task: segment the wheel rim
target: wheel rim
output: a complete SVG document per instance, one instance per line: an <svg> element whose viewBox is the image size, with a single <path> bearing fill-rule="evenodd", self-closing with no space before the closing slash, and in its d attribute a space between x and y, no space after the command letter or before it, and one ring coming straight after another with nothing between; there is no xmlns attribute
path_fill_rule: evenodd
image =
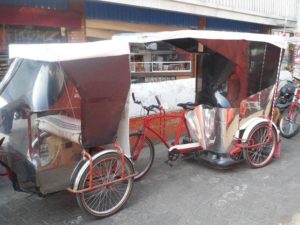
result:
<svg viewBox="0 0 300 225"><path fill-rule="evenodd" d="M287 110L281 121L280 126L281 129L280 129L283 134L290 135L294 134L298 129L300 125L300 116L297 114L299 114L298 107L294 107L296 108L293 108L290 114L290 116Z"/></svg>
<svg viewBox="0 0 300 225"><path fill-rule="evenodd" d="M83 206L88 210L88 212L96 216L107 215L113 213L124 204L127 197L130 191L131 187L130 183L132 178L131 179L109 185L102 188L87 192L81 194L81 198ZM113 181L121 178L122 168L122 162L120 157L111 157L100 161L96 163L93 167L93 185L97 185L106 184ZM87 188L89 185L89 173L86 173L84 181L84 188ZM130 171L129 167L125 163L124 173L125 171L125 176L129 175Z"/></svg>
<svg viewBox="0 0 300 225"><path fill-rule="evenodd" d="M247 157L251 165L255 166L256 167L260 167L268 163L270 160L275 149L275 144L276 138L273 130L272 128L271 135L271 139L268 143L268 126L260 126L254 131L250 137L254 142L254 144L264 143L266 143L262 145L254 148L248 149L247 150Z"/></svg>
<svg viewBox="0 0 300 225"><path fill-rule="evenodd" d="M145 139L144 144L142 142L143 140L142 135L134 135L130 136L130 145L132 157L134 164L135 171L139 173L138 174L134 179L138 179L142 177L150 168L152 164L153 160L153 150L151 149L151 145L147 139ZM138 159L137 156L138 152L141 147L142 143L143 145L143 146L138 156Z"/></svg>

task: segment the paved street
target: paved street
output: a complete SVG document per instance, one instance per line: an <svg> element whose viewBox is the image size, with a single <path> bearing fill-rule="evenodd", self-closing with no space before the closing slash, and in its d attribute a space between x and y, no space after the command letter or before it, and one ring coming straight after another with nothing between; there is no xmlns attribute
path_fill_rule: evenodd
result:
<svg viewBox="0 0 300 225"><path fill-rule="evenodd" d="M191 225L195 224L214 225L300 225L300 151L299 153L300 134L289 140L282 139L282 157L264 168L260 169L251 169L245 164L238 165L234 169L223 171L213 169L200 162L186 161L177 161L172 168L165 164L166 152L162 146L158 146L156 160L151 172L140 182L135 183L134 190L127 205L121 212L108 218L97 220L92 219L83 215L77 206L74 196L66 192L61 192L45 198L40 198L36 196L22 193L17 193L8 188L8 183L6 179L0 177L0 225L8 224L19 225L29 224L34 225L56 225L60 224L67 225L87 224L116 225L124 224L133 225Z"/></svg>

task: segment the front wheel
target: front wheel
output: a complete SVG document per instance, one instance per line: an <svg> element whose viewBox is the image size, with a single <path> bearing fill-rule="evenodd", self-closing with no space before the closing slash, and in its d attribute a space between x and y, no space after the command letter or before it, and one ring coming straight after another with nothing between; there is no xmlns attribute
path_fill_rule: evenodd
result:
<svg viewBox="0 0 300 225"><path fill-rule="evenodd" d="M135 170L139 173L133 178L136 180L140 179L147 174L147 173L150 169L153 163L154 159L155 153L152 141L147 137L140 133L134 133L130 134L130 145L131 155L134 162L134 166Z"/></svg>
<svg viewBox="0 0 300 225"><path fill-rule="evenodd" d="M271 130L270 137L268 137L269 129L269 124L267 123L261 123L263 124L259 124L253 128L249 135L248 139L251 140L251 145L257 145L252 148L246 148L243 152L244 157L249 166L253 168L260 168L266 166L272 159L276 146L277 137L276 136L276 132L272 126Z"/></svg>
<svg viewBox="0 0 300 225"><path fill-rule="evenodd" d="M281 136L285 137L286 138L290 138L297 134L300 128L300 114L299 116L300 107L296 105L296 106L291 105L288 109L284 112L279 124L279 127Z"/></svg>
<svg viewBox="0 0 300 225"><path fill-rule="evenodd" d="M116 183L110 183L121 178L122 174L122 154L115 152L111 152L100 156L93 161L93 186L104 184L109 184L101 188L86 192L76 195L77 200L78 204L83 211L90 215L97 217L104 217L109 216L119 211L124 205L127 201L131 193L133 185L133 177L120 181ZM78 190L81 190L89 187L89 166L83 173L79 181ZM124 170L124 177L128 176L134 173L133 167L130 161L125 157Z"/></svg>

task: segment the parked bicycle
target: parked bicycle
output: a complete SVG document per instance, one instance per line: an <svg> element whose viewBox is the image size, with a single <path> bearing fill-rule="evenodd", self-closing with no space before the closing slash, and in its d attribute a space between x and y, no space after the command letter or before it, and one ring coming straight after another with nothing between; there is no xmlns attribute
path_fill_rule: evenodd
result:
<svg viewBox="0 0 300 225"><path fill-rule="evenodd" d="M168 158L168 162L177 160L180 154L192 152L199 148L199 144L193 144L189 146L184 145L184 148L180 149L179 143L183 142L185 144L192 142L191 136L185 118L185 111L178 113L170 113L166 114L164 107L162 106L158 97L156 96L157 105L152 105L146 106L140 101L136 99L134 93L132 93L133 102L139 105L146 111L146 115L143 119L143 125L141 129L137 132L130 134L130 142L132 158L135 162L134 166L138 173L135 177L136 181L137 180L143 177L150 169L153 163L155 155L154 145L152 141L146 134L147 132L151 133L155 136L169 149ZM166 121L172 119L179 119L179 122L177 128L175 140L168 138L165 131L166 125ZM177 104L186 110L190 110L194 109L195 105L194 103L187 103L185 104ZM187 137L183 140L181 139L184 131L187 131ZM158 122L158 129L155 130L154 123ZM176 148L172 149L172 146L176 146ZM152 111L155 114L151 114Z"/></svg>
<svg viewBox="0 0 300 225"><path fill-rule="evenodd" d="M299 116L300 108L300 81L295 78L294 81L294 87L295 85L294 92L292 102L288 109L284 111L281 119L279 125L280 133L283 137L288 138L290 138L294 136L299 132L300 128L300 114Z"/></svg>
<svg viewBox="0 0 300 225"><path fill-rule="evenodd" d="M152 165L154 157L154 146L148 135L149 133L159 139L168 148L168 161L174 161L182 154L188 154L195 155L215 167L220 168L228 168L244 160L253 168L259 168L265 166L274 158L279 157L280 153L280 138L276 125L272 121L274 114L274 101L278 84L279 73L281 58L285 41L274 42L278 37L261 36L243 35L237 36L236 32L233 37L231 33L219 39L214 36L215 32L205 31L179 31L177 32L166 32L151 34L138 34L115 37L134 43L147 43L163 41L181 48L192 53L196 52L195 57L197 67L195 71L195 102L180 105L184 110L180 113L166 113L158 100L156 105L145 105L134 98L135 102L143 107L147 113L144 119L143 125L139 131L130 135L131 149L135 168L140 174L134 178L139 179L147 173ZM179 120L175 134L175 139L170 141L165 134L165 120L174 119ZM182 138L183 130L186 130L187 138ZM158 114L152 114L152 110L156 110ZM191 37L195 42L190 42ZM155 125L159 129L154 129Z"/></svg>

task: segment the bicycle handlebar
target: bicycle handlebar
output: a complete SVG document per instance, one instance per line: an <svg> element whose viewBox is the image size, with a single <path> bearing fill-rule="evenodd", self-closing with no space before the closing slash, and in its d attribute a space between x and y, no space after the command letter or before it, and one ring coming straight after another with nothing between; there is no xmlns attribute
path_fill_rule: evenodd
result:
<svg viewBox="0 0 300 225"><path fill-rule="evenodd" d="M136 100L134 92L132 92L132 98L134 102L134 103L139 104L141 104L141 101Z"/></svg>
<svg viewBox="0 0 300 225"><path fill-rule="evenodd" d="M145 105L144 107L145 109L151 111L154 109L158 109L159 111L160 107L161 106L155 105L151 105L147 107Z"/></svg>
<svg viewBox="0 0 300 225"><path fill-rule="evenodd" d="M161 106L161 103L158 97L159 96L155 96L155 98L159 106Z"/></svg>
<svg viewBox="0 0 300 225"><path fill-rule="evenodd" d="M150 111L154 111L154 109L158 109L159 110L163 109L161 105L161 103L158 97L159 96L155 96L156 102L157 100L158 105L154 105L144 106L141 101L137 100L136 100L134 92L132 92L132 98L135 104L138 104L142 106L142 108L146 110L148 115Z"/></svg>
<svg viewBox="0 0 300 225"><path fill-rule="evenodd" d="M132 98L134 102L136 101L134 92L132 92Z"/></svg>

